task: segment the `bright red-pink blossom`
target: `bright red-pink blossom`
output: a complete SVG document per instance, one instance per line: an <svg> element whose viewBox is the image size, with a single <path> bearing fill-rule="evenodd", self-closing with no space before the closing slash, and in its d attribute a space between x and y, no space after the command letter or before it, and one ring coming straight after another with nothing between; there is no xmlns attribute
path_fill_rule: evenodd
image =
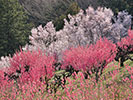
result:
<svg viewBox="0 0 133 100"><path fill-rule="evenodd" d="M19 79L20 83L24 83L28 81L36 81L41 80L39 79L46 76L47 78L51 78L53 76L54 70L53 65L55 62L55 61L54 57L49 55L50 56L46 56L46 54L41 51L37 50L39 51L21 51L15 54L12 59L10 63L11 63L11 65L8 72L6 72L10 75L12 75L12 73L20 78Z"/></svg>
<svg viewBox="0 0 133 100"><path fill-rule="evenodd" d="M105 38L104 39L100 38L101 39L97 41L96 44L92 45L88 46L90 47L85 46L87 47L82 47L80 46L76 48L71 48L70 50L66 50L64 53L64 57L63 60L64 66L66 66L70 65L76 70L81 70L85 71L89 70L93 68L104 67L113 60L115 56L116 48L115 44L114 44Z"/></svg>
<svg viewBox="0 0 133 100"><path fill-rule="evenodd" d="M123 67L124 66L124 62L129 59L132 60L133 60L130 56L130 54L133 54L133 30L128 30L128 36L121 39L122 40L118 42L117 45L117 53L115 59L116 61L120 61L120 66Z"/></svg>

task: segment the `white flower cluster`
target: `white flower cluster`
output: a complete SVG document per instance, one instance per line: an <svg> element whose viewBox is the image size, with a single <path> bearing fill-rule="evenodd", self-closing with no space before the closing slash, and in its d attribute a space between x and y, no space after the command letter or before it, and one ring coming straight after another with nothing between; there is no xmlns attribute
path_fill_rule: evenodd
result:
<svg viewBox="0 0 133 100"><path fill-rule="evenodd" d="M4 70L3 69L5 70L5 66L7 69L10 65L10 61L11 57L9 56L5 56L7 57L2 56L0 62L0 69Z"/></svg>
<svg viewBox="0 0 133 100"><path fill-rule="evenodd" d="M112 41L117 42L118 40L122 40L120 39L126 36L127 36L127 31L131 26L131 20L132 16L130 15L128 15L128 13L124 11L123 12L119 12L117 16L118 17L114 17L112 18L114 22L112 25L112 27L110 31L110 34L111 32L109 39L110 37Z"/></svg>
<svg viewBox="0 0 133 100"><path fill-rule="evenodd" d="M125 36L131 24L131 16L127 14L129 13L124 12L120 12L116 18L115 18L113 13L112 10L105 8L100 8L100 7L96 10L95 11L92 7L88 7L85 12L82 10L76 15L74 16L68 15L69 21L68 21L65 19L64 18L65 23L64 28L61 30L56 32L56 31L52 22L47 23L45 27L40 26L37 28L32 29L32 34L30 37L29 36L31 45L28 45L23 48L25 50L35 50L39 49L44 50L49 53L55 53L60 58L61 55L64 50L69 48L70 47L75 47L81 45L88 45L96 42L99 38L100 37L105 37L115 42L119 41L121 38L121 37Z"/></svg>

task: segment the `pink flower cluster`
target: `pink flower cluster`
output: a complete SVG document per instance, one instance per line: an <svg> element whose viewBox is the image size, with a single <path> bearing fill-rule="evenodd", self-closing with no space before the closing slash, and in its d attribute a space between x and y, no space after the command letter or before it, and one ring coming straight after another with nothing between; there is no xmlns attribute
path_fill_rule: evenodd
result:
<svg viewBox="0 0 133 100"><path fill-rule="evenodd" d="M70 50L66 50L64 53L64 57L63 62L65 67L69 65L70 65L76 70L81 70L86 71L90 70L94 68L104 67L114 59L116 51L116 45L112 43L108 40L105 37L104 39L100 38L101 39L97 41L96 44L84 47L80 47L82 46L75 48L71 48Z"/></svg>
<svg viewBox="0 0 133 100"><path fill-rule="evenodd" d="M74 78L75 79L67 78L67 80L69 83L65 88L63 92L57 91L58 98L57 100L63 99L64 100L113 100L117 99L124 100L132 100L133 94L133 68L129 66L125 66L125 70L123 71L119 71L117 68L119 68L118 66L114 66L116 67L113 72L104 73L104 74L100 79L98 83L93 78L89 77L88 77L87 81L84 77L84 74L80 72L79 72L77 76L77 74L73 74ZM131 77L130 78L126 77L123 76L126 75L126 70L128 74L129 73L130 73L129 76L131 75ZM120 74L122 78L122 81L118 80L121 79L117 77L119 77ZM114 65L112 64L108 67L113 67Z"/></svg>
<svg viewBox="0 0 133 100"><path fill-rule="evenodd" d="M39 52L34 51L32 52L28 51L24 52L26 51L20 51L22 52L17 52L13 57L10 62L10 64L11 64L6 73L10 81L11 77L13 79L19 78L18 82L23 83L30 81L32 82L33 81L39 81L41 77L43 81L45 77L45 76L49 79L53 76L54 68L53 63L54 65L55 61L54 57L49 55L50 56L45 56L47 55L41 52L43 51L37 51Z"/></svg>
<svg viewBox="0 0 133 100"><path fill-rule="evenodd" d="M55 84L58 80L54 80L55 72L55 63L57 63L54 56L47 53L42 52L41 50L35 51L24 51L20 50L20 52L16 52L10 60L10 67L5 70L0 70L0 99L5 100L30 100L34 99L39 100L48 100L46 99L57 100L93 100L97 99L102 100L117 99L130 100L133 96L133 69L131 66L125 65L125 67L119 67L119 65L111 64L112 60L115 64L116 62L113 61L118 51L118 47L127 52L132 52L133 50L132 43L133 45L133 31L129 30L129 35L121 40L121 42L114 44L105 38L101 38L94 44L89 45L85 46L80 46L76 48L71 48L63 52L63 56L62 63L62 68L66 69L70 64L75 70L79 71L78 75L75 71L70 78L65 77L61 80L62 84L66 84L61 87L59 84ZM84 78L85 73L89 74L85 80L85 76ZM56 92L53 92L52 89L56 89ZM95 77L91 76L91 75L95 74ZM127 45L125 50L124 45ZM63 91L62 89L63 86Z"/></svg>
<svg viewBox="0 0 133 100"><path fill-rule="evenodd" d="M122 40L117 43L120 48L125 49L125 52L127 50L130 45L130 47L128 51L132 51L133 53L133 30L128 30L128 36L127 37L120 39Z"/></svg>

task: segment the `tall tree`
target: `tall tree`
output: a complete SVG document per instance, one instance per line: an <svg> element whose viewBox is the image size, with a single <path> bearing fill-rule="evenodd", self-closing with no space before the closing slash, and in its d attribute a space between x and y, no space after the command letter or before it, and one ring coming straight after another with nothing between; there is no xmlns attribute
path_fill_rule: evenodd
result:
<svg viewBox="0 0 133 100"><path fill-rule="evenodd" d="M20 46L26 45L25 44L28 40L28 36L29 36L32 25L33 24L28 24L28 17L24 11L22 7L18 2L18 0L0 0L0 56L5 56L9 54L13 54L19 47Z"/></svg>

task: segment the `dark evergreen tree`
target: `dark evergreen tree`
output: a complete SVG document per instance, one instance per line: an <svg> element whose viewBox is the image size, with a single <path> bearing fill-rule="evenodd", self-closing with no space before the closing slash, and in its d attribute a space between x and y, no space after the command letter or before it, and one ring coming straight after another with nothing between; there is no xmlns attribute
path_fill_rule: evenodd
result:
<svg viewBox="0 0 133 100"><path fill-rule="evenodd" d="M32 25L31 23L28 23L28 17L24 11L22 7L18 2L18 0L0 0L0 57L3 56L5 56L9 54L13 54L18 48L19 50L19 47L25 45L28 41L28 36L29 36Z"/></svg>

